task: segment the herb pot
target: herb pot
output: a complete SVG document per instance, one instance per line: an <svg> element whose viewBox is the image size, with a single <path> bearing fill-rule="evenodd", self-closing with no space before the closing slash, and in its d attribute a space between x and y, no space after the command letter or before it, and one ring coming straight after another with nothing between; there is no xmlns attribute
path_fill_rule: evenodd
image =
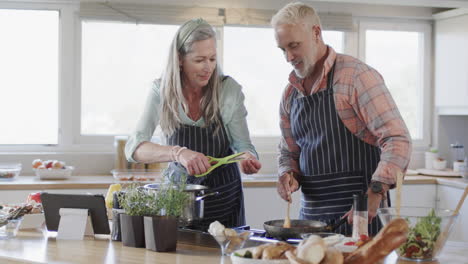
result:
<svg viewBox="0 0 468 264"><path fill-rule="evenodd" d="M153 251L162 252L166 252L175 251L177 246L177 232L178 220L176 217L166 216L144 216L144 227L146 248Z"/></svg>
<svg viewBox="0 0 468 264"><path fill-rule="evenodd" d="M121 232L121 236L124 247L125 246L140 248L145 248L145 240L144 225L143 216L132 216L125 214L120 214Z"/></svg>
<svg viewBox="0 0 468 264"><path fill-rule="evenodd" d="M183 213L179 219L179 224L182 226L189 226L198 221L203 219L204 215L204 199L210 196L214 196L220 193L217 192L205 193L209 188L203 185L187 184L183 192L187 192L189 195L188 201L184 208ZM151 193L152 192L157 193L160 187L160 184L148 184L143 187L146 190Z"/></svg>

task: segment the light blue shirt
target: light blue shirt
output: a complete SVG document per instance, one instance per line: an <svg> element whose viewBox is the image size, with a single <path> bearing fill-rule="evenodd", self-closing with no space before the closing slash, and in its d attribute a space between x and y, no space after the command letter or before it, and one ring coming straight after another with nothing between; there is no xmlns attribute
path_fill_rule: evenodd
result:
<svg viewBox="0 0 468 264"><path fill-rule="evenodd" d="M241 152L248 151L258 157L257 153L251 142L246 119L247 111L244 105L244 95L242 92L242 88L233 78L229 77L223 81L220 92L219 99L220 112L223 124L226 131L233 150L237 152ZM138 123L135 131L128 139L125 149L127 159L131 162L136 162L133 158L133 154L138 146L143 142L150 141L156 128L159 124L160 118L160 108L161 98L159 85L155 82L150 91L144 110L143 114ZM203 117L196 121L191 120L187 115L183 109L182 104L179 104L179 117L183 124L201 127L205 124Z"/></svg>

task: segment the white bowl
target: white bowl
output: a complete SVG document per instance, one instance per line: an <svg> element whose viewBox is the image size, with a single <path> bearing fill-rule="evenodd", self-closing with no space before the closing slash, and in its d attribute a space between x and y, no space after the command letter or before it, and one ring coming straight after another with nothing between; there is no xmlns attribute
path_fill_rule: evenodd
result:
<svg viewBox="0 0 468 264"><path fill-rule="evenodd" d="M267 260L257 259L245 258L236 256L236 254L243 255L244 255L247 250L249 250L252 252L255 247L249 247L251 248L246 248L240 249L234 252L231 256L231 260L232 264L265 264L269 263L274 264L288 264L290 263L288 259Z"/></svg>
<svg viewBox="0 0 468 264"><path fill-rule="evenodd" d="M437 160L433 160L433 168L437 170L441 170L445 169L447 165L447 161L445 160L441 160L435 159Z"/></svg>

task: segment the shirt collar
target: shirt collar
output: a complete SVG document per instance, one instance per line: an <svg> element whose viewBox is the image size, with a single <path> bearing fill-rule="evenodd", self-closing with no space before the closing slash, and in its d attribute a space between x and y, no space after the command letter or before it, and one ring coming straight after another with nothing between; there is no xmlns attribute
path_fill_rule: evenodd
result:
<svg viewBox="0 0 468 264"><path fill-rule="evenodd" d="M313 83L317 84L320 84L322 79L326 77L330 71L335 61L337 55L333 48L327 45L328 53L328 54L324 62L322 73L320 79L320 81L316 81ZM294 87L303 93L305 93L305 90L303 86L304 80L296 75L295 71L294 70L290 73L289 78L289 83Z"/></svg>

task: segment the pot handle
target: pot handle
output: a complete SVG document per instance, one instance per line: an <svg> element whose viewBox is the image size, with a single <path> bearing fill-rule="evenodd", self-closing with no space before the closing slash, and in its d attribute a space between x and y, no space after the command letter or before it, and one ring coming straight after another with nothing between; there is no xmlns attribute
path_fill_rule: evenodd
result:
<svg viewBox="0 0 468 264"><path fill-rule="evenodd" d="M197 200L197 202L202 200L207 197L211 196L215 196L219 194L219 192L214 192L206 194L205 194L201 196L196 197L195 200L196 202Z"/></svg>
<svg viewBox="0 0 468 264"><path fill-rule="evenodd" d="M326 231L333 232L339 227L346 222L347 222L348 216L341 218L339 221L332 225L327 226L325 227Z"/></svg>

